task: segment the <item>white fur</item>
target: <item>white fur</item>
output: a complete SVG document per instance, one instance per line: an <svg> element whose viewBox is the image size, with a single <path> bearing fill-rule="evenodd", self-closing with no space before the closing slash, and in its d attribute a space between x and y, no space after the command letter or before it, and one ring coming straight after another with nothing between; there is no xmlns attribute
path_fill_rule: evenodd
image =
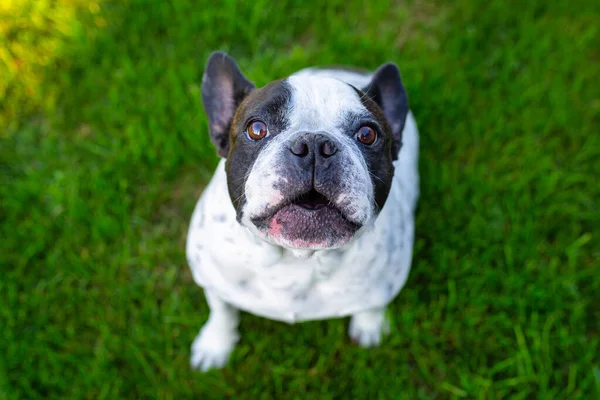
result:
<svg viewBox="0 0 600 400"><path fill-rule="evenodd" d="M389 334L389 322L386 317L384 308L374 309L357 313L352 316L349 326L349 334L352 339L363 347L374 347L380 344L383 334Z"/></svg>
<svg viewBox="0 0 600 400"><path fill-rule="evenodd" d="M205 371L213 367L221 367L225 365L229 358L231 352L239 339L239 335L237 328L239 321L239 314L238 310L225 303L209 291L205 291L205 295L211 309L211 313L208 321L203 327L192 344L192 355L190 360L192 367Z"/></svg>
<svg viewBox="0 0 600 400"><path fill-rule="evenodd" d="M352 71L344 70L338 70L315 68L306 68L295 73L294 77L308 77L331 78L337 79L347 83L359 89L365 89L370 83L372 78L372 74L363 74Z"/></svg>
<svg viewBox="0 0 600 400"><path fill-rule="evenodd" d="M398 158L394 163L396 169L388 199L380 214L349 243L338 249L298 252L262 240L250 229L238 223L228 192L223 159L219 164L213 178L200 198L193 214L188 235L186 252L195 282L204 288L211 310L210 318L193 345L192 365L204 369L223 366L237 340L237 313L231 310L237 308L261 316L290 323L352 315L349 335L360 344L367 347L378 344L386 330L384 309L405 284L411 264L414 235L414 212L418 194L418 131L413 115L409 112L403 134L403 145ZM318 77L314 86L295 92L295 114L290 134L303 129L333 129L328 123L328 118L337 115L349 101L356 105L357 96L327 79L323 80L324 70L316 70ZM273 182L263 176L265 184L258 182L251 184L265 189L264 197L278 196L274 190L269 191ZM256 168L265 168L275 160L276 147L264 151L264 165ZM325 111L311 110L310 99L324 97L319 104ZM249 210L260 210L263 206L258 191ZM310 75L312 70L305 70L298 73L303 79ZM355 80L367 79L362 75L356 75ZM310 119L302 114L309 109ZM362 165L359 173L367 173ZM337 71L328 71L334 77ZM249 174L249 181L256 171ZM246 187L252 193L253 187Z"/></svg>
<svg viewBox="0 0 600 400"><path fill-rule="evenodd" d="M290 121L290 131L325 131L332 132L337 131L336 125L343 116L344 111L351 110L366 110L354 89L347 84L331 76L313 75L304 73L290 76L287 81L292 86L292 108L289 115Z"/></svg>

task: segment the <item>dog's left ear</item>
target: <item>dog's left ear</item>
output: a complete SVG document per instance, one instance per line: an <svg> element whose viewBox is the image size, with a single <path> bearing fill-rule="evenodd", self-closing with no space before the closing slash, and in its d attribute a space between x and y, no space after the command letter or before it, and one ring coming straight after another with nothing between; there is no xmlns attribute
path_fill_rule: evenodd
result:
<svg viewBox="0 0 600 400"><path fill-rule="evenodd" d="M225 158L229 150L229 133L234 114L243 99L254 89L254 84L245 78L233 58L223 52L213 52L209 58L206 66L202 82L202 99L209 122L210 136L220 156Z"/></svg>
<svg viewBox="0 0 600 400"><path fill-rule="evenodd" d="M392 132L392 156L395 161L401 146L402 134L409 109L406 91L401 79L400 73L398 67L393 63L386 63L379 67L374 74L371 83L366 87L361 90L372 98L379 106L383 111Z"/></svg>

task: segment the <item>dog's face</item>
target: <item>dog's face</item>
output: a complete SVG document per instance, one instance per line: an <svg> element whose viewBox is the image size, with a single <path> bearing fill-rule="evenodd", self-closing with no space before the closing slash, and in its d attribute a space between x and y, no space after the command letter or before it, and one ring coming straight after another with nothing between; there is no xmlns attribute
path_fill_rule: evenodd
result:
<svg viewBox="0 0 600 400"><path fill-rule="evenodd" d="M402 131L408 108L406 94L397 69L393 64L385 64L374 74L370 86L362 90L336 79L302 74L273 82L262 88L257 88L244 77L233 60L223 53L213 53L207 64L203 82L203 102L209 118L211 137L221 156L227 158L226 167L229 193L237 214L238 221L263 239L290 249L326 249L339 247L350 241L359 230L373 221L387 199L394 172L393 162L400 148Z"/></svg>

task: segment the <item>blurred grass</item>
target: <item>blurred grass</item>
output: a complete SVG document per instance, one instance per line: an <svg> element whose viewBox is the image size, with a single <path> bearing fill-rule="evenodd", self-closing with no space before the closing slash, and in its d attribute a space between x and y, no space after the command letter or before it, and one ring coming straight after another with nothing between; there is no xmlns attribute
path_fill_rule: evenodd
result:
<svg viewBox="0 0 600 400"><path fill-rule="evenodd" d="M329 2L325 5L303 1L208 2L174 1L5 1L0 7L0 220L0 297L0 398L218 398L229 395L241 398L531 398L584 399L600 397L600 312L598 176L600 169L599 7L595 2L491 1ZM418 217L414 267L406 287L391 307L394 331L382 347L368 352L347 343L344 320L288 326L247 315L242 320L243 338L228 369L201 375L188 370L189 345L209 312L198 288L193 285L183 252L187 224L195 202L216 163L200 101L200 80L207 55L216 48L231 52L251 79L260 85L311 64L348 64L371 68L391 59L399 64L422 134L422 196Z"/></svg>

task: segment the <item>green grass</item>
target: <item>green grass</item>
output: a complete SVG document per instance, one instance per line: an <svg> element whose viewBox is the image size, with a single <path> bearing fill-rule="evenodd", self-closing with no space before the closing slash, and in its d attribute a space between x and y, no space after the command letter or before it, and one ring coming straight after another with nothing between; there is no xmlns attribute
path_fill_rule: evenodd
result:
<svg viewBox="0 0 600 400"><path fill-rule="evenodd" d="M34 87L14 81L1 100L7 123L0 136L0 398L122 398L205 399L233 395L237 398L373 398L600 399L600 132L600 31L600 6L591 1L423 1L358 3L336 0L320 7L307 1L223 3L177 0L153 3L132 1L101 3L100 10L78 10L79 30L60 37L60 51L27 77ZM346 336L347 321L335 320L290 326L248 315L242 316L242 339L228 368L203 375L189 370L189 346L209 313L200 289L194 285L184 257L185 235L193 207L216 162L200 100L200 81L207 56L214 49L230 51L250 78L260 85L306 66L318 64L347 64L373 68L390 59L399 64L422 135L420 168L422 185L413 268L406 286L390 308L394 328L382 347L368 351L353 346ZM45 53L34 33L2 38Z"/></svg>

